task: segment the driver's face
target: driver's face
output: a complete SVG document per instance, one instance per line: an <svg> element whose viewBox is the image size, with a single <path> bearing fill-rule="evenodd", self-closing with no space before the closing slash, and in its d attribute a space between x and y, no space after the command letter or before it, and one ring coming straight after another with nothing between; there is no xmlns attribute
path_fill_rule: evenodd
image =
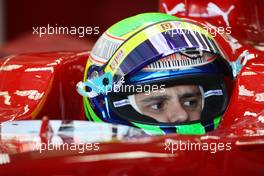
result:
<svg viewBox="0 0 264 176"><path fill-rule="evenodd" d="M147 116L151 117L160 122L171 122L175 123L192 121L201 119L202 103L202 99L199 87L194 85L182 85L180 86L176 86L168 88L165 88L165 91L151 92L148 95L144 93L136 94L135 99L137 105L142 113Z"/></svg>

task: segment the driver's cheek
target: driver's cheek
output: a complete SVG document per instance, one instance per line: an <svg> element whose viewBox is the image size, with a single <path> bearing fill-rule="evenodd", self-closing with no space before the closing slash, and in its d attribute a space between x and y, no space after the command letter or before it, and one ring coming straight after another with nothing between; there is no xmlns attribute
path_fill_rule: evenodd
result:
<svg viewBox="0 0 264 176"><path fill-rule="evenodd" d="M168 122L178 123L188 121L189 117L189 115L187 111L183 108L179 101L173 101L169 103L165 112L165 115Z"/></svg>
<svg viewBox="0 0 264 176"><path fill-rule="evenodd" d="M201 109L199 108L194 108L196 109L186 110L186 112L187 112L189 117L189 121L191 121L200 120L201 118Z"/></svg>

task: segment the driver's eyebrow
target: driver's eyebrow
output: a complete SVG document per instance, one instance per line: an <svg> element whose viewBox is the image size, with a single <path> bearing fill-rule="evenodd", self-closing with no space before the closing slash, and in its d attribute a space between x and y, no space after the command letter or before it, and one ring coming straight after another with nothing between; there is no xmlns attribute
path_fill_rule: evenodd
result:
<svg viewBox="0 0 264 176"><path fill-rule="evenodd" d="M184 94L179 96L180 99L191 98L192 97L201 96L201 93L199 92L196 92L192 93L184 93Z"/></svg>
<svg viewBox="0 0 264 176"><path fill-rule="evenodd" d="M140 100L142 101L140 102L147 103L154 101L163 101L171 99L171 96L165 95L158 95L160 96L155 96L143 99L144 100Z"/></svg>

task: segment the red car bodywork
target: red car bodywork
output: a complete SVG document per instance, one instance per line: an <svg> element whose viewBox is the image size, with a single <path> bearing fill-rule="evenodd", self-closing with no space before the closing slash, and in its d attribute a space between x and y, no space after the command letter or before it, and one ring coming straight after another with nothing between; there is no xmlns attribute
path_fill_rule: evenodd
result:
<svg viewBox="0 0 264 176"><path fill-rule="evenodd" d="M31 150L29 146L34 142L33 138L40 138L41 142L46 142L53 133L49 128L48 121L44 119L41 126L36 132L39 136L32 135L32 140L21 141L14 135L6 138L7 134L1 133L0 149L3 153L0 158L7 158L0 167L0 174L5 175L114 175L174 175L178 174L191 175L264 175L264 53L247 46L247 41L255 41L254 45L261 42L260 38L263 34L258 34L259 38L246 37L240 30L234 30L235 34L242 43L232 43L229 37L217 35L216 37L229 60L233 63L241 58L241 63L246 63L237 76L232 86L230 102L218 129L205 135L183 135L173 134L162 136L144 136L136 138L129 138L118 140L114 137L100 143L100 150L81 153L74 151L47 151L43 153ZM74 120L81 120L85 119L82 107L82 99L75 90L76 83L82 79L86 60L90 54L86 52L81 53L67 52L56 52L52 53L26 54L6 57L0 60L0 113L2 124L2 132L6 124L11 123L6 121L41 119L45 115L51 119ZM165 0L160 3L161 12L163 7L162 3L166 3L168 9L172 9L178 3L183 3L190 13L181 13L177 15L194 18L190 11L197 7L195 13L200 15L199 20L205 20L217 25L223 25L218 21L222 16L205 17L200 14L207 14L206 7L209 1L201 1L197 3L190 1L169 1ZM166 148L169 140L173 145L181 142L192 143L206 143L210 145L229 145L228 150L207 151L197 150L174 150ZM237 14L241 14L244 7L239 6L238 1L230 1L226 3L221 3L214 1L223 11L227 11L227 6L236 5L229 25L239 28L240 23L236 23ZM261 30L264 21L262 16L259 23ZM245 19L249 18L248 14L244 14ZM72 134L63 134L71 138Z"/></svg>
<svg viewBox="0 0 264 176"><path fill-rule="evenodd" d="M16 56L11 56L1 59L1 70L0 74L1 78L1 90L5 90L1 94L1 121L16 120L34 119L38 116L46 115L50 118L60 118L69 120L72 118L77 119L83 116L81 112L81 104L82 100L76 91L76 85L78 81L82 80L85 64L88 56L88 52L81 53L67 52L56 52L52 53L24 54Z"/></svg>

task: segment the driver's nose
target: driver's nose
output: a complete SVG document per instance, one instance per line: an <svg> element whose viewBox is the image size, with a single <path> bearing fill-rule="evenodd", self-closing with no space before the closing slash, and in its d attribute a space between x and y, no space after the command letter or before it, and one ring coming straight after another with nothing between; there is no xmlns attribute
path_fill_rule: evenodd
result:
<svg viewBox="0 0 264 176"><path fill-rule="evenodd" d="M177 123L184 122L188 120L188 113L184 110L179 101L173 101L173 103L172 101L167 109L166 116L167 114L167 120L168 122Z"/></svg>

